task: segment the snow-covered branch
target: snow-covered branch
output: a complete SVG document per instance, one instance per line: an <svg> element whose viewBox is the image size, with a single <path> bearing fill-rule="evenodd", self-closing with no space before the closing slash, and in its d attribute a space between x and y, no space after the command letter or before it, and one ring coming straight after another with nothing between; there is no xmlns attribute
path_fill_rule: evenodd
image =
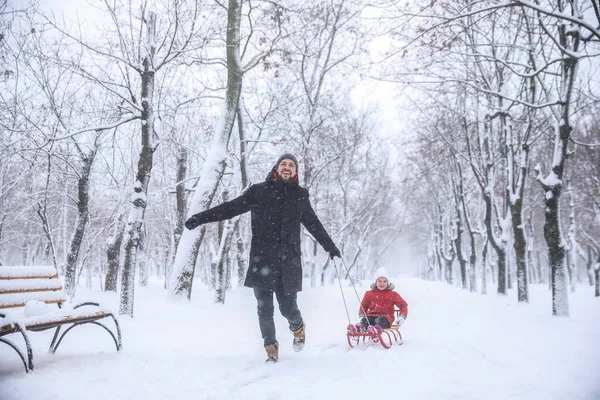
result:
<svg viewBox="0 0 600 400"><path fill-rule="evenodd" d="M48 138L47 141L49 142L60 141L65 139L72 138L83 133L93 131L102 131L112 129L131 121L141 119L141 114L128 114L123 116L120 120L110 124L101 125L85 128L75 132L71 133L65 135L60 137Z"/></svg>
<svg viewBox="0 0 600 400"><path fill-rule="evenodd" d="M553 11L547 9L536 3L526 0L513 0L513 2L526 7L534 10L542 14L556 18L562 20L570 22L583 28L587 30L595 37L600 41L600 27L596 27L582 19L566 13Z"/></svg>

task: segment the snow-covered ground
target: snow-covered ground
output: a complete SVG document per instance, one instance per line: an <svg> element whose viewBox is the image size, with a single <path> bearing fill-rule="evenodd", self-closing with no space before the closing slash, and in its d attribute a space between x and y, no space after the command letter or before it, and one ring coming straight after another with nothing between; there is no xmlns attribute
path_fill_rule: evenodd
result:
<svg viewBox="0 0 600 400"><path fill-rule="evenodd" d="M46 353L52 332L31 333L37 363L35 371L26 375L15 352L0 342L0 400L56 400L245 399L360 399L364 398L431 399L494 399L587 400L600 399L600 299L593 297L592 287L582 286L570 298L571 318L551 317L551 296L546 286L531 286L529 305L517 304L514 290L507 296L471 294L450 286L406 277L391 279L409 304L409 317L402 330L404 345L387 350L377 345L348 350L344 330L348 322L339 286L304 290L299 295L299 304L307 323L307 345L301 353L294 353L284 319L276 312L281 361L276 364L266 364L255 311L255 300L250 289L241 288L228 293L226 306L212 304L213 294L199 287L191 302L172 302L158 284L148 289L136 288L135 319L120 318L123 332L124 350L117 353L109 335L97 326L82 326L70 332L56 354ZM86 293L80 288L78 299L96 299L117 311L116 294ZM351 287L344 287L351 317L355 323L358 301ZM358 290L360 297L367 288L366 282Z"/></svg>

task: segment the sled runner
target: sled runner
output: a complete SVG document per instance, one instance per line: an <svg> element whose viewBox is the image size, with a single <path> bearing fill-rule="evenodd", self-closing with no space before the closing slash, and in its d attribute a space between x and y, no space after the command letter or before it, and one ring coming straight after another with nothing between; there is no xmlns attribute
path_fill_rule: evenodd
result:
<svg viewBox="0 0 600 400"><path fill-rule="evenodd" d="M395 345L401 345L403 342L399 325L393 325L387 329L383 329L378 325L368 327L366 331L360 331L358 327L352 324L347 327L347 340L351 349L357 346L362 342L368 344L372 343L375 344L380 344L386 349L388 349ZM400 311L396 309L396 315L399 315Z"/></svg>

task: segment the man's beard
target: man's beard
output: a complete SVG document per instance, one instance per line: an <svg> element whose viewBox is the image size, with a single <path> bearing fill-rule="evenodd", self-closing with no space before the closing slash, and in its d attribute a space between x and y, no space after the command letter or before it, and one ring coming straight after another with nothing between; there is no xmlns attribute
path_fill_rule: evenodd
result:
<svg viewBox="0 0 600 400"><path fill-rule="evenodd" d="M284 182L288 182L292 180L294 177L291 173L287 173L287 179L286 176L282 171L281 178Z"/></svg>

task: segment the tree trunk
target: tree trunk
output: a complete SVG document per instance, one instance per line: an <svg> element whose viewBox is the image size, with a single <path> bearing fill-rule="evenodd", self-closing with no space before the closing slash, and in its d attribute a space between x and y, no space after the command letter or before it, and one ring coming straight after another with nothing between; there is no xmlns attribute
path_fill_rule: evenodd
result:
<svg viewBox="0 0 600 400"><path fill-rule="evenodd" d="M455 256L455 252L453 248L452 242L452 238L448 239L449 248L448 251L449 254L446 254L446 248L445 250L446 241L444 237L444 233L443 214L441 206L438 203L438 234L439 254L444 261L444 270L440 269L440 279L444 279L449 285L453 284L453 278L452 267Z"/></svg>
<svg viewBox="0 0 600 400"><path fill-rule="evenodd" d="M517 296L519 302L528 302L528 261L527 242L523 217L523 201L526 178L529 170L529 163L528 159L529 151L529 145L523 144L521 150L521 164L518 170L518 177L515 177L515 156L511 145L509 152L510 156L507 161L511 164L508 172L509 176L508 189L509 209L511 216L513 239L513 248L515 252L517 267ZM513 139L511 136L511 143Z"/></svg>
<svg viewBox="0 0 600 400"><path fill-rule="evenodd" d="M469 292L476 292L477 288L476 281L476 263L477 259L475 237L473 233L470 233L470 245L471 247L469 261Z"/></svg>
<svg viewBox="0 0 600 400"><path fill-rule="evenodd" d="M246 267L247 263L244 256L245 252L244 242L240 233L240 224L238 219L235 231L236 239L237 277L238 287L242 287L244 284L246 272Z"/></svg>
<svg viewBox="0 0 600 400"><path fill-rule="evenodd" d="M481 294L487 294L487 264L488 242L486 239L483 245L482 258L482 269L481 280L482 284L481 289Z"/></svg>
<svg viewBox="0 0 600 400"><path fill-rule="evenodd" d="M485 223L488 239L489 242L494 249L497 255L497 293L503 295L507 294L506 258L506 249L504 245L499 243L495 238L492 223L493 212L492 193L488 194L484 193L485 204L486 206Z"/></svg>
<svg viewBox="0 0 600 400"><path fill-rule="evenodd" d="M531 253L529 249L527 252L528 274L527 272L528 282L531 283L537 283L538 281L533 263L531 259Z"/></svg>
<svg viewBox="0 0 600 400"><path fill-rule="evenodd" d="M72 237L66 259L64 283L65 283L65 293L69 296L74 296L77 284L76 273L76 269L80 250L89 217L89 184L91 170L97 151L97 142L95 142L93 147L88 154L81 154L82 162L82 168L78 180L78 186L77 219L75 225L75 230Z"/></svg>
<svg viewBox="0 0 600 400"><path fill-rule="evenodd" d="M464 192L462 168L459 162L455 162L458 179L456 190L457 213L462 212L463 218L468 231L470 242L470 250L468 276L469 276L469 288L470 292L476 292L476 260L477 262L475 233L472 225L470 216L465 201L465 196ZM466 289L466 273L463 271L465 260L463 261L462 250L459 255L459 260L461 260L461 275L463 278L463 289ZM462 235L462 226L457 224L458 233Z"/></svg>
<svg viewBox="0 0 600 400"><path fill-rule="evenodd" d="M119 314L125 314L133 317L134 309L134 298L135 272L137 261L137 257L147 204L147 192L153 164L154 142L154 117L153 102L155 73L153 64L154 46L156 34L156 14L150 11L147 16L147 53L144 57L141 89L142 108L141 119L141 142L142 146L138 162L138 169L133 191L132 205L128 219L124 240L124 254L121 272L121 285Z"/></svg>
<svg viewBox="0 0 600 400"><path fill-rule="evenodd" d="M506 279L507 286L507 290L511 290L512 288L512 269L511 260L510 246L507 246L506 249L505 257L506 257L505 261L506 265L506 271L507 281Z"/></svg>
<svg viewBox="0 0 600 400"><path fill-rule="evenodd" d="M576 234L575 211L574 201L570 181L568 185L570 197L570 201L569 230L567 243L569 244L566 253L566 259L571 293L574 293L576 289L576 282L577 260L577 247Z"/></svg>
<svg viewBox="0 0 600 400"><path fill-rule="evenodd" d="M594 266L594 256L592 248L592 246L588 245L586 268L588 279L588 281L590 286L594 286L594 281L595 283L593 264Z"/></svg>
<svg viewBox="0 0 600 400"><path fill-rule="evenodd" d="M600 297L600 252L594 268L595 288L595 297Z"/></svg>
<svg viewBox="0 0 600 400"><path fill-rule="evenodd" d="M225 304L226 291L229 285L230 280L229 275L230 275L229 264L227 261L227 252L231 245L235 223L236 223L235 219L231 219L225 222L223 231L221 237L220 245L216 259L216 271L217 285L215 293L215 303Z"/></svg>
<svg viewBox="0 0 600 400"><path fill-rule="evenodd" d="M216 272L217 286L216 290L215 303L225 304L226 291L230 286L230 277L231 273L227 255L230 249L236 225L238 225L239 217L236 217L225 222L221 236L220 244L216 260ZM223 200L224 202L228 201L228 192L226 189L223 193Z"/></svg>
<svg viewBox="0 0 600 400"><path fill-rule="evenodd" d="M142 257L138 257L139 260L138 265L138 270L139 276L138 274L139 283L141 287L148 287L148 258L146 246L146 231L142 228L140 237L138 250Z"/></svg>
<svg viewBox="0 0 600 400"><path fill-rule="evenodd" d="M44 198L42 202L38 201L37 203L36 212L40 218L42 226L47 242L46 255L45 260L51 258L53 266L59 271L59 266L56 259L56 247L55 247L47 211L47 206L52 166L52 155L49 150L47 157L47 170L44 194ZM23 250L24 257L24 261L23 265L29 265L31 257L35 257L36 256L31 254L32 250L32 244L30 239L27 239L27 243Z"/></svg>
<svg viewBox="0 0 600 400"><path fill-rule="evenodd" d="M506 251L502 251L497 253L497 257L498 257L497 261L498 271L497 269L498 276L497 274L498 280L498 294L506 295L506 291L507 289L506 285L507 281L506 270Z"/></svg>
<svg viewBox="0 0 600 400"><path fill-rule="evenodd" d="M539 266L537 266L533 259L534 236L533 222L532 219L533 207L528 214L527 221L528 232L527 249L527 258L529 267L531 271L532 282L539 283L541 282L541 276L538 274L539 270L538 271Z"/></svg>
<svg viewBox="0 0 600 400"><path fill-rule="evenodd" d="M463 255L462 250L462 239L463 227L461 219L460 207L458 203L454 206L456 206L456 233L455 242L456 256L458 260L460 266L461 282L462 289L468 289L467 280L466 261Z"/></svg>
<svg viewBox="0 0 600 400"><path fill-rule="evenodd" d="M452 285L453 285L453 258L452 260L448 259L445 259L445 280L447 284Z"/></svg>
<svg viewBox="0 0 600 400"><path fill-rule="evenodd" d="M437 279L440 281L444 280L443 279L443 266L441 261L440 252L439 254L439 249L436 245L435 254L435 258L437 265Z"/></svg>
<svg viewBox="0 0 600 400"><path fill-rule="evenodd" d="M330 258L328 257L327 256L325 263L321 269L320 284L321 287L325 286L325 281L326 271L328 270L330 262Z"/></svg>
<svg viewBox="0 0 600 400"><path fill-rule="evenodd" d="M173 246L164 246L163 269L164 276L163 277L163 288L167 290L169 289L169 278L171 270L172 262L171 256L172 252ZM173 235L169 233L165 235L167 240L170 239L171 243L169 244L174 244L174 240Z"/></svg>
<svg viewBox="0 0 600 400"><path fill-rule="evenodd" d="M517 264L517 296L519 302L528 302L528 279L527 246L524 229L524 223L522 217L522 199L518 198L514 203L511 202L510 210L513 222L512 224L514 241L513 245L515 252Z"/></svg>
<svg viewBox="0 0 600 400"><path fill-rule="evenodd" d="M248 143L246 139L246 126L244 120L244 116L242 109L243 97L240 95L236 110L240 152L240 177L242 190L245 190L250 184L248 177ZM245 252L244 242L241 236L240 219L237 219L234 230L234 235L236 246L236 259L237 281L237 286L241 287L244 285L247 263L244 256Z"/></svg>
<svg viewBox="0 0 600 400"><path fill-rule="evenodd" d="M177 157L176 190L176 222L174 232L174 240L175 248L177 248L182 234L187 213L186 191L185 182L184 182L187 176L187 163L188 153L186 148L180 146Z"/></svg>
<svg viewBox="0 0 600 400"><path fill-rule="evenodd" d="M551 282L553 302L552 311L555 316L569 316L567 281L565 259L565 250L563 242L560 224L559 205L559 200L562 189L562 185L556 182L554 186L549 187L546 193L545 210L544 236L548 246L548 250L549 264L551 272ZM564 125L559 130L564 131ZM565 141L565 148L567 143Z"/></svg>
<svg viewBox="0 0 600 400"><path fill-rule="evenodd" d="M248 144L246 138L246 132L244 119L244 115L242 112L242 107L241 107L243 99L240 94L240 98L237 105L236 109L238 130L240 149L240 174L242 186L242 191L249 185L248 172Z"/></svg>
<svg viewBox="0 0 600 400"><path fill-rule="evenodd" d="M435 281L435 277L436 259L435 250L432 249L431 246L435 246L430 242L430 248L428 252L428 261L427 274L427 278L428 280Z"/></svg>
<svg viewBox="0 0 600 400"><path fill-rule="evenodd" d="M125 226L123 222L123 215L120 215L118 220L116 223L114 235L110 237L107 242L107 251L106 249L108 265L107 273L105 279L105 291L110 291L117 292L117 284L119 268L120 254L122 242L124 234Z"/></svg>

